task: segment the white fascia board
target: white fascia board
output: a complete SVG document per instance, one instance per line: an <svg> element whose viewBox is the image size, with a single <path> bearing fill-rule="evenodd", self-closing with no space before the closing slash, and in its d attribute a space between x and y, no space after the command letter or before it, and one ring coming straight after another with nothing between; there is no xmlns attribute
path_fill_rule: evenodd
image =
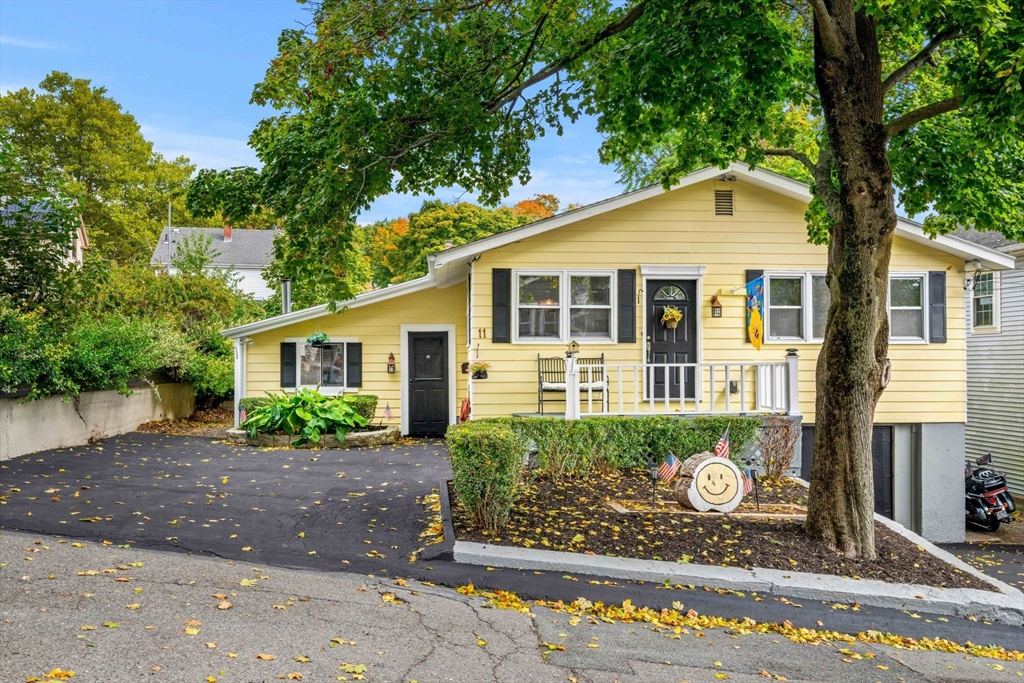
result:
<svg viewBox="0 0 1024 683"><path fill-rule="evenodd" d="M221 335L230 338L236 338L265 331L331 314L326 304L324 304L268 318L222 331ZM361 294L350 300L339 304L341 309L353 309L434 287L435 282L432 276L428 275L417 279Z"/></svg>
<svg viewBox="0 0 1024 683"><path fill-rule="evenodd" d="M897 234L905 239L937 249L957 256L967 261L980 261L987 269L998 270L1013 269L1014 259L1007 254L948 235L940 235L933 238L925 233L922 226L918 223L900 217L897 224Z"/></svg>

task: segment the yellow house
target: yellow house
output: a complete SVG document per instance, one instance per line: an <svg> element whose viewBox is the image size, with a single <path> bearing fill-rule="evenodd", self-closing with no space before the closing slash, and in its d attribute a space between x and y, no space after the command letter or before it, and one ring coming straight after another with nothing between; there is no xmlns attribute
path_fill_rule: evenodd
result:
<svg viewBox="0 0 1024 683"><path fill-rule="evenodd" d="M804 215L810 196L807 185L761 169L733 163L728 169L708 168L686 176L668 192L656 185L430 256L428 276L355 297L339 315L322 306L292 312L225 331L236 343L236 420L238 399L301 386L319 386L324 393L365 392L379 395L378 414L411 435L440 435L466 411L473 417L548 414L563 416L659 414L786 414L803 420L804 439L797 471L809 468L814 414L814 370L827 311L826 248L808 243ZM875 476L879 511L935 540L961 540L965 405L964 276L978 269L1001 270L1014 266L1006 254L951 237L928 238L917 223L899 220L890 265L891 379L876 411ZM747 326L747 282L762 285L764 328L760 350L749 341ZM330 336L322 350L306 346L306 336L319 331ZM668 308L680 312L675 328L663 319ZM469 364L487 363L486 373L470 373Z"/></svg>

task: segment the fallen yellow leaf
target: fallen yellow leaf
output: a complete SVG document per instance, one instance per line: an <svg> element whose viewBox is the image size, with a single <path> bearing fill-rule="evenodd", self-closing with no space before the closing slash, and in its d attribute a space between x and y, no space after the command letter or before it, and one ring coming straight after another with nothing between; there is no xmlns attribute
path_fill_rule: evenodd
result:
<svg viewBox="0 0 1024 683"><path fill-rule="evenodd" d="M223 600L217 604L217 609L222 610L226 610L232 608L233 604L226 600Z"/></svg>
<svg viewBox="0 0 1024 683"><path fill-rule="evenodd" d="M275 655L263 653L259 653L256 657L257 659L267 661L271 661L276 659Z"/></svg>

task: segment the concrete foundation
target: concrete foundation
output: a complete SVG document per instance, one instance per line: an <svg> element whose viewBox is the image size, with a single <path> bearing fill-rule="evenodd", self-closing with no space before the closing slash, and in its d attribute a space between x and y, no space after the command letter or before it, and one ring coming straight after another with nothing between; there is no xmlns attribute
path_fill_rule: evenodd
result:
<svg viewBox="0 0 1024 683"><path fill-rule="evenodd" d="M965 425L961 423L925 423L917 426L917 451L919 465L916 469L918 513L919 528L913 529L922 536L932 542L963 542L965 538L964 504L965 486L963 471L965 448Z"/></svg>
<svg viewBox="0 0 1024 683"><path fill-rule="evenodd" d="M193 389L189 384L165 383L157 385L157 392L147 386L135 389L131 396L124 396L115 391L85 392L76 399L65 401L56 396L23 404L14 398L0 398L0 461L42 450L78 446L93 440L117 435L134 430L141 424L148 421L184 418L193 414L195 401Z"/></svg>

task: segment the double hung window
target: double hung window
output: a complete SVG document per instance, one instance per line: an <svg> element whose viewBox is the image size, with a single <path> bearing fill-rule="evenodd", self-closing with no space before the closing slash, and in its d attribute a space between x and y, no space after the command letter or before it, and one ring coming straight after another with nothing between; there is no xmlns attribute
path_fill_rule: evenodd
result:
<svg viewBox="0 0 1024 683"><path fill-rule="evenodd" d="M996 327L995 306L995 274L990 272L977 275L974 281L972 296L972 328Z"/></svg>
<svg viewBox="0 0 1024 683"><path fill-rule="evenodd" d="M925 280L923 276L892 275L889 282L889 308L890 340L923 341L925 337Z"/></svg>
<svg viewBox="0 0 1024 683"><path fill-rule="evenodd" d="M516 340L563 341L567 339L607 340L612 338L613 315L613 289L611 272L544 271L534 273L517 271L515 279L516 315Z"/></svg>

